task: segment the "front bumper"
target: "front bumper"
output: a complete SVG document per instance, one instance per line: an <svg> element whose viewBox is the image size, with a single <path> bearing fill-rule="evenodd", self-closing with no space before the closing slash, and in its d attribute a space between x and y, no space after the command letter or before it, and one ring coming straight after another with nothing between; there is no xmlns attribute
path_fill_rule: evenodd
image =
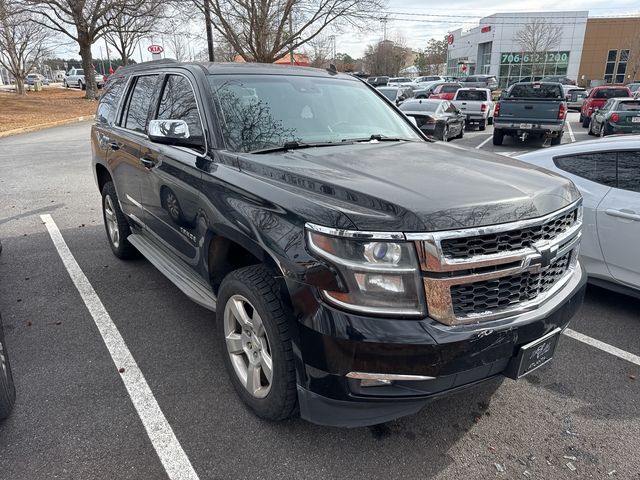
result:
<svg viewBox="0 0 640 480"><path fill-rule="evenodd" d="M314 423L333 426L354 427L377 424L417 412L430 400L473 385L506 372L521 346L537 339L557 328L564 329L581 304L584 296L586 276L582 268L577 268L569 281L557 294L535 310L504 319L469 325L447 326L430 319L410 320L364 317L346 313L319 302L313 315L303 315L298 326L301 357L298 387L298 395L301 417ZM428 379L414 380L400 380L388 385L363 387L360 380L346 377L351 372L366 372L379 374L416 375Z"/></svg>

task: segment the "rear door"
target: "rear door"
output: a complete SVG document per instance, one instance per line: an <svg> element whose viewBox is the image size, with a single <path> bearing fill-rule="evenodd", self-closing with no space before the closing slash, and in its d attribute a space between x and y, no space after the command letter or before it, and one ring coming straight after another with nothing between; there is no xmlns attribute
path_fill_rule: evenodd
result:
<svg viewBox="0 0 640 480"><path fill-rule="evenodd" d="M141 183L144 179L144 167L140 160L140 144L146 137L146 128L158 75L144 75L130 78L128 91L119 121L110 133L108 161L110 165L119 199L123 212L138 221L142 218L142 210L140 190Z"/></svg>
<svg viewBox="0 0 640 480"><path fill-rule="evenodd" d="M612 276L619 281L640 289L640 150L634 151L618 152L617 173L617 187L610 190L598 208L598 233L604 257Z"/></svg>
<svg viewBox="0 0 640 480"><path fill-rule="evenodd" d="M202 140L202 148L189 148L158 144L148 140L144 142L141 157L146 164L141 185L141 200L144 211L144 221L156 241L161 242L184 261L195 266L198 260L198 232L197 228L199 189L201 184L201 171L199 167L206 152L204 137L204 121L199 109L195 84L190 76L180 73L169 73L164 77L158 106L154 118L166 120L184 120L188 125L190 137Z"/></svg>

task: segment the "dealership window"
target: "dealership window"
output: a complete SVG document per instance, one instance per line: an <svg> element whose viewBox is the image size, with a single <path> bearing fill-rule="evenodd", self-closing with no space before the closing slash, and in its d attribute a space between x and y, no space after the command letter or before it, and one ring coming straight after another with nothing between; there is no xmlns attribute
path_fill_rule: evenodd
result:
<svg viewBox="0 0 640 480"><path fill-rule="evenodd" d="M624 83L628 59L629 59L629 50L628 49L624 50L621 50L616 71L615 83L620 83L620 84Z"/></svg>
<svg viewBox="0 0 640 480"><path fill-rule="evenodd" d="M501 87L505 87L511 84L524 79L529 80L538 80L546 76L566 75L568 67L570 51L546 51L535 53L511 52L505 52L501 53L500 58L499 82Z"/></svg>

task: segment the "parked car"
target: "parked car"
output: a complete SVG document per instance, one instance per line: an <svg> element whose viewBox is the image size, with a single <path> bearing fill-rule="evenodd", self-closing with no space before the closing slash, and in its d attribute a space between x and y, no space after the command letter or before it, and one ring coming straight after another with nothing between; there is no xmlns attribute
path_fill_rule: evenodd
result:
<svg viewBox="0 0 640 480"><path fill-rule="evenodd" d="M584 215L584 228L580 253L580 261L585 267L591 283L636 296L640 296L640 256L638 252L638 240L640 236L640 136L624 136L567 144L557 147L537 151L517 157L521 160L564 175L573 181L583 195Z"/></svg>
<svg viewBox="0 0 640 480"><path fill-rule="evenodd" d="M629 89L632 94L633 95L640 91L640 82L634 82L636 83L631 83L626 85Z"/></svg>
<svg viewBox="0 0 640 480"><path fill-rule="evenodd" d="M414 84L411 78L405 77L392 77L394 78L389 78L389 82L388 80L387 86L402 86Z"/></svg>
<svg viewBox="0 0 640 480"><path fill-rule="evenodd" d="M414 94L412 89L408 87L400 87L396 86L392 87L389 86L385 87L380 87L376 89L388 99L393 102L397 105L399 105L406 100L414 96Z"/></svg>
<svg viewBox="0 0 640 480"><path fill-rule="evenodd" d="M451 102L444 100L431 100L433 99L419 100L414 99L403 103L400 108L407 116L415 118L417 125L427 136L447 142L452 139L458 139L463 138L465 125L465 115L456 108Z"/></svg>
<svg viewBox="0 0 640 480"><path fill-rule="evenodd" d="M543 77L541 80L542 82L559 83L563 85L576 85L576 81L565 76L546 76L548 77Z"/></svg>
<svg viewBox="0 0 640 480"><path fill-rule="evenodd" d="M456 91L460 88L462 88L462 84L458 83L443 83L436 86L433 91L429 98L435 99L446 100L450 101L454 98Z"/></svg>
<svg viewBox="0 0 640 480"><path fill-rule="evenodd" d="M570 88L563 88L567 105L568 110L575 110L580 111L589 92L585 89L580 87L567 86Z"/></svg>
<svg viewBox="0 0 640 480"><path fill-rule="evenodd" d="M14 405L16 398L16 392L12 374L2 322L2 318L0 314L0 420L3 420L8 417ZM2 252L2 244L0 241L0 255Z"/></svg>
<svg viewBox="0 0 640 480"><path fill-rule="evenodd" d="M636 134L640 133L640 99L626 98L610 98L603 107L594 111L591 117L588 134L593 135L598 135L602 137L612 134Z"/></svg>
<svg viewBox="0 0 640 480"><path fill-rule="evenodd" d="M612 86L599 86L591 89L588 95L585 99L582 106L580 116L580 121L585 129L589 126L591 116L594 111L604 106L604 105L610 98L631 97L631 93L628 87Z"/></svg>
<svg viewBox="0 0 640 480"><path fill-rule="evenodd" d="M459 78L458 82L462 83L464 87L486 88L492 91L498 89L499 84L496 77L492 75L473 75Z"/></svg>
<svg viewBox="0 0 640 480"><path fill-rule="evenodd" d="M117 258L129 258L139 251L191 299L216 313L217 342L233 388L250 409L264 419L279 420L297 413L308 421L335 426L370 426L419 411L435 395L442 395L498 375L520 378L551 359L560 334L582 303L585 278L577 259L580 228L580 195L569 180L487 152L460 149L427 140L417 126L366 83L335 71L256 64L177 63L166 60L124 67L112 76L100 100L90 135L94 175L100 192L107 242Z"/></svg>
<svg viewBox="0 0 640 480"><path fill-rule="evenodd" d="M457 90L452 102L466 117L465 125L467 128L476 123L481 131L485 130L487 124L491 125L493 121L494 104L491 98L491 90L484 88L463 88Z"/></svg>
<svg viewBox="0 0 640 480"><path fill-rule="evenodd" d="M387 76L378 76L376 77L369 77L367 80L368 83L375 87L381 86L385 86L387 85L389 81L389 77Z"/></svg>
<svg viewBox="0 0 640 480"><path fill-rule="evenodd" d="M523 77L517 80L512 80L509 84L509 86L513 85L517 83L527 83L538 82L542 81L543 76L526 76L528 77Z"/></svg>
<svg viewBox="0 0 640 480"><path fill-rule="evenodd" d="M518 137L523 141L530 136L550 137L552 145L559 145L563 136L567 110L562 87L557 83L529 82L531 83L516 83L509 88L495 106L493 141L493 145L502 145L505 135Z"/></svg>
<svg viewBox="0 0 640 480"><path fill-rule="evenodd" d="M74 86L76 86L83 90L87 89L86 88L86 82L84 70L82 69L71 68L63 80L63 87L68 88ZM96 83L98 88L102 88L105 82L103 76L103 75L96 73L95 75Z"/></svg>
<svg viewBox="0 0 640 480"><path fill-rule="evenodd" d="M42 75L34 73L30 74L28 74L25 79L25 84L31 86L35 84L35 82L39 80L42 84L43 85L49 85L50 83L48 79Z"/></svg>
<svg viewBox="0 0 640 480"><path fill-rule="evenodd" d="M413 78L413 82L419 84L424 83L428 83L436 81L445 82L445 78L443 76L437 75L431 75L429 76L421 76L414 79Z"/></svg>

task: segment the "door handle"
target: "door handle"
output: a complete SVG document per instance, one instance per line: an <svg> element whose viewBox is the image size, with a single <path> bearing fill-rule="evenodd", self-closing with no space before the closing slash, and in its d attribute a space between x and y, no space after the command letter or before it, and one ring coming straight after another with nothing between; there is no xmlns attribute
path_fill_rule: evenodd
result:
<svg viewBox="0 0 640 480"><path fill-rule="evenodd" d="M627 219L627 220L640 221L640 215L632 211L623 211L612 209L605 209L605 214L615 217Z"/></svg>
<svg viewBox="0 0 640 480"><path fill-rule="evenodd" d="M155 162L151 159L147 157L143 156L144 157L140 157L139 160L144 167L149 169L155 166Z"/></svg>
<svg viewBox="0 0 640 480"><path fill-rule="evenodd" d="M108 145L110 149L115 151L120 149L120 145L116 142L109 142Z"/></svg>

